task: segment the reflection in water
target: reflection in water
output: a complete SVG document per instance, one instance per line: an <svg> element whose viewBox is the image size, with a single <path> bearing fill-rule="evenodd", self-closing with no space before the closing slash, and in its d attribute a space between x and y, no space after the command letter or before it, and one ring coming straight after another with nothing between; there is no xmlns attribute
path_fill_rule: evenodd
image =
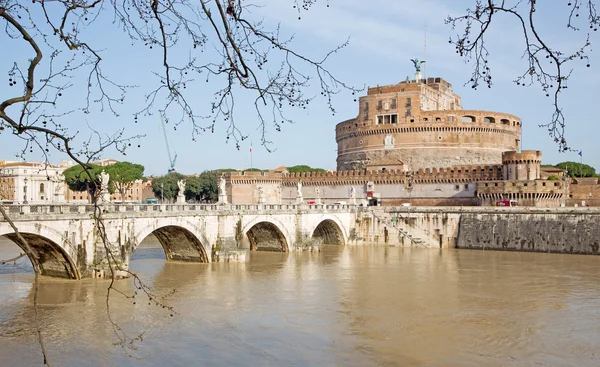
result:
<svg viewBox="0 0 600 367"><path fill-rule="evenodd" d="M163 249L150 238L133 256L131 267L178 312L173 317L156 305L115 296L111 299L112 314L122 327L133 335L145 331L138 355L147 357L140 361L133 360L112 344L115 339L107 319L105 304L107 281L85 280L77 282L43 278L39 296L42 326L50 356L56 366L102 366L125 365L156 366L424 366L564 366L598 366L596 340L600 339L600 297L598 257L589 256L454 250L446 251L381 247L328 246L320 253L290 253L252 252L248 263L217 263L203 264L166 262ZM33 322L31 274L15 267L10 274L3 268L0 275L0 366L39 365L41 361ZM132 290L131 280L118 281L119 290ZM0 254L6 254L7 243L0 241Z"/></svg>

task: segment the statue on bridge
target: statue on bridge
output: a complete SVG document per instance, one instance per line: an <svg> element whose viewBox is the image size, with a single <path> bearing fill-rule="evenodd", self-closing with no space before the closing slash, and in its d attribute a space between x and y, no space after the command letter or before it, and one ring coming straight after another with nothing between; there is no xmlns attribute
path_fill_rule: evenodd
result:
<svg viewBox="0 0 600 367"><path fill-rule="evenodd" d="M321 191L319 187L316 187L315 190L315 204L322 204L321 197Z"/></svg>
<svg viewBox="0 0 600 367"><path fill-rule="evenodd" d="M227 204L226 183L226 181L223 174L222 176L221 174L218 187L218 203L221 204Z"/></svg>
<svg viewBox="0 0 600 367"><path fill-rule="evenodd" d="M353 185L350 189L350 193L351 203L352 205L356 205L356 192L354 187Z"/></svg>
<svg viewBox="0 0 600 367"><path fill-rule="evenodd" d="M185 197L184 193L186 184L185 180L179 180L177 183L178 188L177 203L185 203Z"/></svg>
<svg viewBox="0 0 600 367"><path fill-rule="evenodd" d="M258 190L258 204L264 204L265 200L264 195L264 191L262 187L263 186L259 186L257 190Z"/></svg>
<svg viewBox="0 0 600 367"><path fill-rule="evenodd" d="M301 204L303 203L302 188L302 182L300 181L298 181L297 186L297 195L296 200L297 204Z"/></svg>
<svg viewBox="0 0 600 367"><path fill-rule="evenodd" d="M109 185L110 175L103 170L100 174L100 182L99 195L100 203L108 203L110 200Z"/></svg>

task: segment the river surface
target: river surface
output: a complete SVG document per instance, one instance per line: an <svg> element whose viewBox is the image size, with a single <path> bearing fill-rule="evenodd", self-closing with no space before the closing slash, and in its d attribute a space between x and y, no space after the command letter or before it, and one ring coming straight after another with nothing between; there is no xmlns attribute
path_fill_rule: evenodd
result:
<svg viewBox="0 0 600 367"><path fill-rule="evenodd" d="M131 336L144 335L133 345L138 349L131 351L114 345L118 340L108 319L106 308L106 280L72 281L42 278L39 294L41 328L50 360L54 366L600 366L600 257L592 256L458 250L405 249L394 247L327 246L322 253L280 253L254 252L247 263L186 264L166 262L161 248L151 238L136 251L131 266L174 313L139 295L135 301L116 294L109 299L112 319ZM0 366L41 366L42 359L37 342L32 303L33 274L28 259L0 267ZM19 251L15 244L0 238L0 258L8 258ZM117 281L117 288L129 294L133 291L132 280Z"/></svg>

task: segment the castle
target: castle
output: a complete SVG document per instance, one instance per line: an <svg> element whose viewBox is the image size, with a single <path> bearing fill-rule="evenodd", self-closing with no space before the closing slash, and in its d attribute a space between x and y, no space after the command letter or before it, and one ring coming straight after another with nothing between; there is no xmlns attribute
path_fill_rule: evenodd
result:
<svg viewBox="0 0 600 367"><path fill-rule="evenodd" d="M497 205L499 201L511 201L521 206L555 207L564 206L569 195L569 183L564 180L548 180L549 175L541 169L541 151L520 150L521 120L512 114L475 110L463 110L460 96L453 92L451 84L441 78L422 79L418 69L414 79L391 85L368 88L366 95L359 98L359 111L355 118L341 122L336 127L336 141L338 146L337 171L322 173L313 172L297 174L282 172L229 172L223 174L226 184L223 200L233 204L346 203L385 205Z"/></svg>

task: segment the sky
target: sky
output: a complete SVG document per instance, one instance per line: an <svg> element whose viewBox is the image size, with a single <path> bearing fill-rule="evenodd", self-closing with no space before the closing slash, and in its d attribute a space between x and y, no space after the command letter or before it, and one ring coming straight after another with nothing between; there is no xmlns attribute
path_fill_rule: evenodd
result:
<svg viewBox="0 0 600 367"><path fill-rule="evenodd" d="M543 163L554 164L564 161L580 161L578 150L582 152L583 162L600 169L600 146L593 134L600 133L594 115L600 89L600 53L589 51L591 68L575 61L568 86L561 94L561 105L567 121L566 137L574 151L561 154L545 128L537 126L549 121L553 111L551 102L539 88L518 86L512 81L524 71L523 40L516 23L507 18L498 18L487 36L494 87L474 90L465 84L470 78L472 66L459 57L447 39L456 32L443 22L447 16L462 14L475 0L423 0L418 2L381 0L320 0L306 12L297 13L292 0L253 0L259 7L252 8L251 18L264 21L265 28L280 24L282 36L293 36L292 47L305 55L318 59L348 39L350 44L330 57L326 65L344 83L358 87L395 84L415 74L410 58L426 59L427 76L445 78L462 98L463 108L510 113L522 119L522 149L543 150ZM270 168L303 164L326 169L336 169L335 124L358 115L358 104L351 92L343 92L332 98L336 113L330 112L316 85L306 92L317 97L307 109L290 110L288 115L295 123L283 124L280 132L270 125L267 134L272 152L261 146L261 133L256 115L251 107L252 95L240 91L235 113L237 125L248 138L240 143L240 149L227 140L227 122L218 119L213 133L208 131L192 139L191 127L183 124L174 129L172 121L166 130L172 155L177 154L176 170L187 175L218 168ZM76 144L97 140L91 130L104 134L124 127L126 136L145 135L133 140L126 157L114 150L105 151L102 157L139 163L146 167L145 174L165 174L170 165L160 119L157 114L140 116L136 123L132 115L144 104L144 96L157 81L153 73L161 71L161 50L142 48L130 43L127 36L113 26L109 18L99 18L86 37L103 51L103 72L122 84L135 86L118 108L118 116L94 106L89 114L76 113L62 117L60 122L72 131L77 131ZM566 26L566 1L539 4L536 15L540 33L550 41L552 48L573 51L585 41L585 33L569 31ZM14 61L28 60L32 53L15 41L0 34L0 49L12 51L0 56L0 71L7 72ZM213 99L214 86L200 77L189 83L192 105L205 109ZM23 141L5 133L0 133L0 160L12 160L23 148ZM77 74L71 82L75 85L62 98L76 107L80 105L83 77ZM0 100L14 97L16 90L0 78ZM180 46L171 53L174 61L185 62L192 51ZM36 149L25 157L30 161L40 161L44 156ZM50 151L50 163L59 163L66 156ZM600 40L596 34L591 35L592 46ZM215 48L209 44L205 56Z"/></svg>

